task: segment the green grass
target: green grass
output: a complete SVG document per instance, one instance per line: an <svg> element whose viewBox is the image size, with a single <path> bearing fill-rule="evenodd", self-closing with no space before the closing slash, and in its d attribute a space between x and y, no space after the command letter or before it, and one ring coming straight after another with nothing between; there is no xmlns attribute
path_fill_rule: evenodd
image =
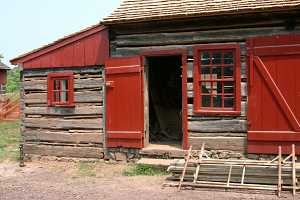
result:
<svg viewBox="0 0 300 200"><path fill-rule="evenodd" d="M125 176L161 176L168 175L168 174L165 169L160 168L147 165L139 164L132 164L134 165L129 165L123 172L122 174Z"/></svg>
<svg viewBox="0 0 300 200"><path fill-rule="evenodd" d="M0 162L5 161L3 160L17 161L19 158L19 152L20 132L20 125L19 121L15 121L11 122L1 122L0 125Z"/></svg>
<svg viewBox="0 0 300 200"><path fill-rule="evenodd" d="M80 162L78 166L78 171L80 176L82 176L95 177L96 175L95 164L91 163L88 163Z"/></svg>

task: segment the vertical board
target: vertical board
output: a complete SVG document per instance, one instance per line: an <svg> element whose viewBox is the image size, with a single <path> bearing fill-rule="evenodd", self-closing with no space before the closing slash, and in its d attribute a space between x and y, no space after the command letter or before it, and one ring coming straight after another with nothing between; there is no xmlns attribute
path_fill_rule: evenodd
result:
<svg viewBox="0 0 300 200"><path fill-rule="evenodd" d="M276 36L260 38L252 38L247 41L248 46L249 64L249 101L248 118L249 122L248 135L248 153L264 153L277 154L279 144L283 147L283 153L289 154L292 144L300 145L300 91L300 80L298 76L300 73L300 35L286 35L284 36ZM300 148L296 148L297 154L300 154Z"/></svg>
<svg viewBox="0 0 300 200"><path fill-rule="evenodd" d="M108 59L105 64L106 82L106 123L107 143L107 147L143 148L144 144L144 117L143 94L143 71L140 57L131 57L127 58L116 58Z"/></svg>
<svg viewBox="0 0 300 200"><path fill-rule="evenodd" d="M108 30L104 27L99 25L83 31L66 37L59 40L45 47L23 56L12 61L12 63L17 64L23 64L24 69L41 68L48 68L71 67L77 67L88 66L103 65L105 60L109 57L109 53Z"/></svg>

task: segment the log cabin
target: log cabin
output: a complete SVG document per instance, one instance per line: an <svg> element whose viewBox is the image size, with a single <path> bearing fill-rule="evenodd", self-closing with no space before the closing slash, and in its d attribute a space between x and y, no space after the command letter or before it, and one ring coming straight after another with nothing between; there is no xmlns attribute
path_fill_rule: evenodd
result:
<svg viewBox="0 0 300 200"><path fill-rule="evenodd" d="M192 145L194 149L199 149L204 142L208 150L219 153L226 157L239 157L252 154L276 154L280 144L284 153L291 153L290 144L296 144L296 152L300 155L300 81L297 77L300 73L300 0L247 1L233 0L229 1L199 0L172 0L168 1L156 0L125 0L114 12L99 24L59 40L46 46L15 58L11 62L22 67L21 109L22 113L22 131L25 154L30 154L75 157L102 158L106 155L116 158L120 153L129 158L140 155L167 155L172 157L172 152L182 152Z"/></svg>

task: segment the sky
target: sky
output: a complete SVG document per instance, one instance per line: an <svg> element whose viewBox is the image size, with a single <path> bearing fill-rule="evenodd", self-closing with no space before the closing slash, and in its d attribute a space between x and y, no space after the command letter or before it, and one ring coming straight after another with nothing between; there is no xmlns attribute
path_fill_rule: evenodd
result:
<svg viewBox="0 0 300 200"><path fill-rule="evenodd" d="M1 11L0 14L0 53L5 57L1 61L11 67L9 60L16 57L21 54L25 53L54 41L64 36L78 31L92 25L96 24L101 21L104 17L109 15L121 2L121 0L0 0Z"/></svg>

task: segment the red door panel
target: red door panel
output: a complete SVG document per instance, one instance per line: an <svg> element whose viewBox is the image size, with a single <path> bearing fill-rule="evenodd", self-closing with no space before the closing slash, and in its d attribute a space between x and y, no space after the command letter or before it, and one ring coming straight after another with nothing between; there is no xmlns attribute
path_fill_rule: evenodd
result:
<svg viewBox="0 0 300 200"><path fill-rule="evenodd" d="M143 148L144 144L144 122L143 99L143 71L140 57L128 57L124 58L114 58L107 60L105 64L106 78L106 120L107 142L107 147L116 147L139 148Z"/></svg>
<svg viewBox="0 0 300 200"><path fill-rule="evenodd" d="M247 41L249 60L249 92L248 119L249 123L248 134L248 153L272 153L277 154L279 144L283 147L284 153L291 153L291 144L296 144L296 153L300 154L300 90L300 78L298 77L300 73L300 36L282 36L272 37L273 43L269 37L264 38L252 38Z"/></svg>

